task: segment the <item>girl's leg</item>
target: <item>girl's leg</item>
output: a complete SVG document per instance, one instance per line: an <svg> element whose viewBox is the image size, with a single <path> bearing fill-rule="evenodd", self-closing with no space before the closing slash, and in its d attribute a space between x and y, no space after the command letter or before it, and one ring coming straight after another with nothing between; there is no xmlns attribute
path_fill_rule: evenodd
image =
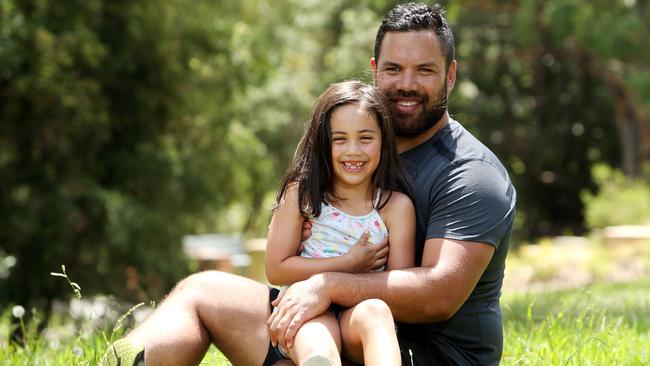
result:
<svg viewBox="0 0 650 366"><path fill-rule="evenodd" d="M331 312L328 311L323 314L307 322L300 328L295 337L293 346L289 352L292 359L297 365L324 365L341 366L340 352L341 346L341 341L338 321Z"/></svg>
<svg viewBox="0 0 650 366"><path fill-rule="evenodd" d="M343 352L344 356L352 361L370 366L385 365L401 366L401 359L393 317L388 305L384 301L377 299L370 299L362 302L351 308L345 310L341 315L340 324Z"/></svg>

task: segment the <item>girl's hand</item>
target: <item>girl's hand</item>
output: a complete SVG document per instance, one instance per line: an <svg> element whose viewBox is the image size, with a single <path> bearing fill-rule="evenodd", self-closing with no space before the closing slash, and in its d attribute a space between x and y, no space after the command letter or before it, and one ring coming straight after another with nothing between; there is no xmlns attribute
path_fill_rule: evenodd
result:
<svg viewBox="0 0 650 366"><path fill-rule="evenodd" d="M349 271L352 273L365 273L379 268L386 264L388 256L388 239L384 239L380 243L374 244L367 243L370 235L366 230L359 239L344 256L347 260L349 264Z"/></svg>

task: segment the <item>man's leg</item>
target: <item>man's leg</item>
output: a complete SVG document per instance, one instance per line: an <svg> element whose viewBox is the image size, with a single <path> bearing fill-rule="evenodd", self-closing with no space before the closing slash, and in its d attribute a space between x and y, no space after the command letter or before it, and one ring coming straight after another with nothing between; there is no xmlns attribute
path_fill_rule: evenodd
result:
<svg viewBox="0 0 650 366"><path fill-rule="evenodd" d="M198 365L203 358L211 342L215 344L234 365L261 365L267 353L269 340L266 324L269 314L269 292L267 286L249 279L234 275L215 271L209 271L192 275L180 282L147 320L127 335L127 339L136 344L143 344L145 349L145 360L147 365Z"/></svg>

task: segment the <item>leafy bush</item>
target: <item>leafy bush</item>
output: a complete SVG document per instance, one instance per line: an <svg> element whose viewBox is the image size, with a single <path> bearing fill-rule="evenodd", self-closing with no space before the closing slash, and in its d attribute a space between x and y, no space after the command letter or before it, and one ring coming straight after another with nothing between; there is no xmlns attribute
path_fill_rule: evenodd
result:
<svg viewBox="0 0 650 366"><path fill-rule="evenodd" d="M593 166L592 174L598 189L596 194L586 191L581 192L585 208L584 214L586 223L589 228L598 228L612 225L635 224L645 224L650 223L650 164L645 167L643 177L636 179L631 179L627 177L620 171L603 164Z"/></svg>

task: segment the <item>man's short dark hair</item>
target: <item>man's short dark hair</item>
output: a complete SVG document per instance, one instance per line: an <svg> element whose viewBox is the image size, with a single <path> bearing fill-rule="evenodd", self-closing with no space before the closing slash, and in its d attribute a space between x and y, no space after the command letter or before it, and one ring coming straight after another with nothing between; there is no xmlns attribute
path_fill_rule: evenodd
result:
<svg viewBox="0 0 650 366"><path fill-rule="evenodd" d="M442 52L446 59L446 68L448 68L451 62L455 57L455 53L454 38L451 30L444 16L446 11L439 5L428 5L420 3L404 3L396 6L387 13L384 18L382 23L377 32L374 50L374 57L378 62L382 42L386 33L391 31L402 32L426 30L432 30L438 37L441 44Z"/></svg>

